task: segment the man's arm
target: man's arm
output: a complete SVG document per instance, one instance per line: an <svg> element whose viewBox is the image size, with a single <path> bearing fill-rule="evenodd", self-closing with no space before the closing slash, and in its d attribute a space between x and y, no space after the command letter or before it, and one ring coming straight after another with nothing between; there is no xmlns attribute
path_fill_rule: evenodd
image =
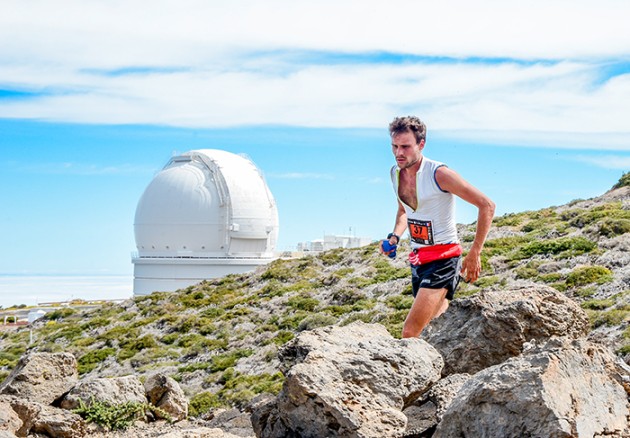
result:
<svg viewBox="0 0 630 438"><path fill-rule="evenodd" d="M401 237L405 231L407 227L407 215L403 206L399 200L398 204L399 204L396 216L395 225L393 233ZM395 237L392 236L389 240L389 244L399 244Z"/></svg>
<svg viewBox="0 0 630 438"><path fill-rule="evenodd" d="M444 190L454 194L462 199L478 208L478 214L475 238L467 255L462 263L462 275L467 281L472 282L476 281L479 277L481 270L481 261L480 257L483 246L491 225L495 210L495 203L484 194L465 180L458 174L454 171L446 167L441 167L437 169L435 177L440 187Z"/></svg>

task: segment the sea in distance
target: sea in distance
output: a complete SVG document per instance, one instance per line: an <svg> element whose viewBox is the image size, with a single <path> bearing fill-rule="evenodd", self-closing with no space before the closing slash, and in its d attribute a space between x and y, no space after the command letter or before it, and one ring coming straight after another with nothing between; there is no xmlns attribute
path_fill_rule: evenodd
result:
<svg viewBox="0 0 630 438"><path fill-rule="evenodd" d="M115 300L132 298L133 292L133 275L32 275L0 274L0 305L3 309L16 305L36 306L41 303L58 302L65 302L75 300Z"/></svg>

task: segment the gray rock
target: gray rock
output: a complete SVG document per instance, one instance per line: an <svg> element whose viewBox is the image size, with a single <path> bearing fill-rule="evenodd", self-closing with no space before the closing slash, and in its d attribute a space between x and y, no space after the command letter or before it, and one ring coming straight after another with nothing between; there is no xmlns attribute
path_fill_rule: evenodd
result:
<svg viewBox="0 0 630 438"><path fill-rule="evenodd" d="M438 382L427 392L426 397L429 400L436 406L436 416L440 422L443 416L443 415L463 386L471 377L469 374L453 374L442 379Z"/></svg>
<svg viewBox="0 0 630 438"><path fill-rule="evenodd" d="M71 390L64 398L61 403L62 408L70 410L80 407L79 400L82 400L85 405L89 406L93 400L99 402L105 402L111 404L118 404L130 402L147 403L147 399L145 395L144 387L137 377L133 376L123 376L125 377L105 378L99 378L82 381Z"/></svg>
<svg viewBox="0 0 630 438"><path fill-rule="evenodd" d="M53 407L34 402L20 400L16 398L12 403L12 407L19 416L23 423L22 427L15 434L19 436L32 436L39 434L55 438L78 438L87 435L87 426L83 419L78 415L63 409Z"/></svg>
<svg viewBox="0 0 630 438"><path fill-rule="evenodd" d="M453 374L440 380L410 406L404 409L403 412L407 418L407 426L403 437L409 437L432 436L432 431L442 419L442 416L463 385L471 376L467 374Z"/></svg>
<svg viewBox="0 0 630 438"><path fill-rule="evenodd" d="M531 285L525 288L500 291L483 291L469 298L454 300L446 313L431 322L420 337L435 347L443 356L445 363L443 374L466 373L473 374L485 368L502 362L521 353L523 344L532 340L543 340L555 336L566 336L572 338L577 338L585 335L588 327L588 319L586 313L573 301L551 287L539 285Z"/></svg>
<svg viewBox="0 0 630 438"><path fill-rule="evenodd" d="M184 393L177 382L173 379L161 373L157 373L149 377L145 382L144 387L148 401L155 406L166 412L172 421L177 421L185 419L188 414L188 401ZM155 414L157 418L164 418L157 410Z"/></svg>
<svg viewBox="0 0 630 438"><path fill-rule="evenodd" d="M254 435L250 414L242 412L237 409L228 409L226 410L218 410L214 412L212 418L207 420L206 427L215 428L219 428L228 433L241 437L248 437Z"/></svg>
<svg viewBox="0 0 630 438"><path fill-rule="evenodd" d="M289 436L312 437L372 437L399 436L403 434L407 420L402 410L439 379L443 362L438 352L427 343L417 338L395 340L382 325L356 322L344 327L329 327L303 332L281 350L280 357L286 367L290 365L282 391L274 401L255 408L251 416L254 429L259 437L282 437Z"/></svg>
<svg viewBox="0 0 630 438"><path fill-rule="evenodd" d="M68 353L33 353L22 357L15 368L0 386L0 394L14 395L32 401L48 404L52 403L71 389L78 380L77 362L74 356Z"/></svg>
<svg viewBox="0 0 630 438"><path fill-rule="evenodd" d="M624 389L616 379L615 359L611 353L603 347L584 340L569 340L565 338L554 338L545 344L529 349L520 356L479 372L466 382L445 413L433 437L438 438L458 436L485 437L590 437L598 435L621 435L629 432L627 419L629 404Z"/></svg>
<svg viewBox="0 0 630 438"><path fill-rule="evenodd" d="M8 432L13 434L22 427L23 422L12 408L9 400L0 400L0 431Z"/></svg>
<svg viewBox="0 0 630 438"><path fill-rule="evenodd" d="M430 401L418 405L414 404L404 409L403 412L407 418L407 425L402 437L416 437L426 433L437 425L438 421L436 405Z"/></svg>

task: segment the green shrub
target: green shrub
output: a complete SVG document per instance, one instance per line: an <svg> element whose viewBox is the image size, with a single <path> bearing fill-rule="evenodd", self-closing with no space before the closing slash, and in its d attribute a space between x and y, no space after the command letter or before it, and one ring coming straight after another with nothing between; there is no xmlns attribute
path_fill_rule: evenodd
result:
<svg viewBox="0 0 630 438"><path fill-rule="evenodd" d="M97 339L104 341L111 345L111 341L118 341L119 343L123 343L128 340L136 339L140 336L140 332L138 328L131 328L125 325L119 325L112 328L106 332L99 335Z"/></svg>
<svg viewBox="0 0 630 438"><path fill-rule="evenodd" d="M89 372L93 370L99 364L105 360L106 358L115 354L117 350L113 348L104 348L90 351L82 356L78 360L78 370L79 374L84 374Z"/></svg>
<svg viewBox="0 0 630 438"><path fill-rule="evenodd" d="M621 202L612 202L583 211L569 221L570 226L581 228L594 224L600 223L604 221L619 220L630 220L630 211L624 210Z"/></svg>
<svg viewBox="0 0 630 438"><path fill-rule="evenodd" d="M344 254L345 250L341 248L335 249L323 252L316 257L319 258L325 266L329 266L337 264L341 262L344 258Z"/></svg>
<svg viewBox="0 0 630 438"><path fill-rule="evenodd" d="M558 273L550 273L546 274L543 274L537 277L537 279L545 283L552 283L561 281L562 277L562 275Z"/></svg>
<svg viewBox="0 0 630 438"><path fill-rule="evenodd" d="M129 402L114 404L103 401L95 401L93 397L87 405L79 398L79 407L72 411L79 415L88 422L92 422L100 425L109 430L124 430L133 424L135 420L146 416L148 412L158 413L164 418L172 422L171 417L163 410L153 405L147 403Z"/></svg>
<svg viewBox="0 0 630 438"><path fill-rule="evenodd" d="M189 406L189 415L193 417L197 417L209 411L214 408L217 408L223 406L216 394L209 392L202 392L197 394L190 399Z"/></svg>
<svg viewBox="0 0 630 438"><path fill-rule="evenodd" d="M89 320L85 323L81 325L81 329L83 330L87 330L106 326L110 324L110 319L105 317L96 317Z"/></svg>
<svg viewBox="0 0 630 438"><path fill-rule="evenodd" d="M199 370L205 370L209 369L212 365L212 363L208 362L193 362L195 363L190 363L186 365L178 367L178 372L183 373L188 373L193 372Z"/></svg>
<svg viewBox="0 0 630 438"><path fill-rule="evenodd" d="M502 280L497 276L488 276L484 277L481 277L473 284L477 287L481 288L485 288L491 286L500 282Z"/></svg>
<svg viewBox="0 0 630 438"><path fill-rule="evenodd" d="M536 255L557 255L561 257L567 257L574 256L590 252L597 248L597 244L583 237L563 237L558 239L546 240L538 240L527 244L520 248L515 255L515 259L523 259L532 257Z"/></svg>
<svg viewBox="0 0 630 438"><path fill-rule="evenodd" d="M528 265L521 266L515 269L516 278L519 279L530 279L534 278L538 276L538 269L535 267L530 266L530 263L526 264Z"/></svg>
<svg viewBox="0 0 630 438"><path fill-rule="evenodd" d="M605 218L599 225L599 234L609 238L620 235L630 232L630 219L620 218L617 219L613 218Z"/></svg>
<svg viewBox="0 0 630 438"><path fill-rule="evenodd" d="M532 238L525 236L512 236L508 237L504 237L486 240L483 253L488 256L505 255L530 242Z"/></svg>
<svg viewBox="0 0 630 438"><path fill-rule="evenodd" d="M301 321L297 328L298 331L311 330L320 327L329 326L334 324L337 322L337 318L329 315L319 314L314 314L309 316L308 316Z"/></svg>
<svg viewBox="0 0 630 438"><path fill-rule="evenodd" d="M212 372L222 371L228 368L235 366L238 360L245 357L251 356L254 352L250 349L240 349L242 350L237 350L215 356L212 357L212 364L210 368Z"/></svg>
<svg viewBox="0 0 630 438"><path fill-rule="evenodd" d="M406 278L410 275L409 268L398 268L391 263L388 258L384 257L380 257L374 261L373 265L376 269L376 273L373 277L374 283L379 283L397 279Z"/></svg>
<svg viewBox="0 0 630 438"><path fill-rule="evenodd" d="M412 297L400 295L393 295L388 297L385 302L387 306L397 310L409 310L414 302L414 298Z"/></svg>
<svg viewBox="0 0 630 438"><path fill-rule="evenodd" d="M593 328L595 328L603 325L610 326L616 326L628 320L630 313L629 309L623 308L617 308L606 311L600 312L593 315L592 320L591 318Z"/></svg>
<svg viewBox="0 0 630 438"><path fill-rule="evenodd" d="M521 224L526 216L526 214L522 213L510 213L499 217L495 217L493 220L493 226L497 227L512 226L517 226Z"/></svg>
<svg viewBox="0 0 630 438"><path fill-rule="evenodd" d="M597 289L595 288L597 287L585 287L576 289L578 290L573 291L574 295L583 298L589 298L596 294Z"/></svg>
<svg viewBox="0 0 630 438"><path fill-rule="evenodd" d="M48 320L57 320L65 318L70 316L76 313L75 309L69 308L63 308L61 309L57 309L44 315L44 318Z"/></svg>
<svg viewBox="0 0 630 438"><path fill-rule="evenodd" d="M2 351L0 351L0 367L3 367L14 368L17 364L20 358L20 357L21 356L12 354Z"/></svg>
<svg viewBox="0 0 630 438"><path fill-rule="evenodd" d="M295 335L294 336L293 332L281 330L276 335L272 340L273 343L277 345L282 345L289 341L293 339Z"/></svg>
<svg viewBox="0 0 630 438"><path fill-rule="evenodd" d="M313 259L310 257L302 257L304 258L293 260L285 260L279 259L274 261L267 265L267 270L260 276L264 280L277 280L281 282L286 282L290 280L306 279L315 277L317 273L313 266Z"/></svg>
<svg viewBox="0 0 630 438"><path fill-rule="evenodd" d="M385 326L388 331L393 337L398 339L401 338L403 325L409 310L404 310L399 310L382 315L379 316L375 322L377 322Z"/></svg>
<svg viewBox="0 0 630 438"><path fill-rule="evenodd" d="M286 330L296 330L299 325L301 321L309 315L307 312L301 310L294 313L290 313L279 321L278 322L278 328Z"/></svg>
<svg viewBox="0 0 630 438"><path fill-rule="evenodd" d="M290 298L287 302L287 305L295 309L307 311L312 312L319 304L319 300L312 298L307 295L299 295Z"/></svg>
<svg viewBox="0 0 630 438"><path fill-rule="evenodd" d="M221 378L223 386L219 391L217 395L223 404L240 407L242 408L254 398L257 394L266 393L276 395L280 392L285 377L279 372L272 374L248 375L239 373L230 368L225 372Z"/></svg>
<svg viewBox="0 0 630 438"><path fill-rule="evenodd" d="M48 341L54 341L62 338L71 341L84 335L84 331L81 326L76 324L65 323L58 325L59 329L45 338Z"/></svg>
<svg viewBox="0 0 630 438"><path fill-rule="evenodd" d="M347 325L355 321L361 321L367 323L372 323L376 315L375 312L369 312L365 313L363 312L356 312L347 316L339 325L343 326Z"/></svg>
<svg viewBox="0 0 630 438"><path fill-rule="evenodd" d="M576 287L594 283L602 284L613 280L612 272L608 269L602 266L586 266L584 267L577 268L569 274L566 280L567 287Z"/></svg>
<svg viewBox="0 0 630 438"><path fill-rule="evenodd" d="M602 310L610 307L614 305L615 301L611 299L605 299L601 300L593 299L594 300L589 300L582 303L581 306L584 309Z"/></svg>
<svg viewBox="0 0 630 438"><path fill-rule="evenodd" d="M182 336L178 339L177 344L180 347L191 349L198 352L206 350L216 350L221 349L227 347L227 339L216 339L208 338L204 336L194 333Z"/></svg>
<svg viewBox="0 0 630 438"><path fill-rule="evenodd" d="M627 186L630 186L630 172L624 172L619 180L612 188L612 189L616 189Z"/></svg>

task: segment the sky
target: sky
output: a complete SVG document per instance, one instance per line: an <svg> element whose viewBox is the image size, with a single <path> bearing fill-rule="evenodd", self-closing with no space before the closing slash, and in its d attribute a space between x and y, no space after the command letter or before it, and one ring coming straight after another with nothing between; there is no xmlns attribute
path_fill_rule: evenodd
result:
<svg viewBox="0 0 630 438"><path fill-rule="evenodd" d="M129 291L133 268L129 256L135 249L133 226L136 205L146 186L172 156L194 149L221 149L247 155L260 168L277 202L280 221L278 250L291 250L299 242L321 239L324 234L346 234L379 239L392 230L397 205L387 176L393 160L387 126L395 116L415 114L429 126L425 155L448 165L496 201L498 215L546 207L602 195L630 168L630 25L630 3L623 1L390 1L192 1L2 0L0 19L0 236L0 304L36 299L27 282L50 284L50 277L110 276L122 278ZM457 221L468 224L476 219L476 209L459 202ZM82 294L66 283L57 290L64 296ZM30 279L17 288L15 276Z"/></svg>

